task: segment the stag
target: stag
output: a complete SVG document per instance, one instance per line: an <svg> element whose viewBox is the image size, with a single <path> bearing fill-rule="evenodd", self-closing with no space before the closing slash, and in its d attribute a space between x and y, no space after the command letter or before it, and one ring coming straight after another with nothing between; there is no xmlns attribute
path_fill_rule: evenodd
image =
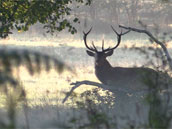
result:
<svg viewBox="0 0 172 129"><path fill-rule="evenodd" d="M120 44L121 40L121 36L125 35L126 34L130 32L128 31L127 31L123 33L121 29L121 33L119 33L111 26L113 31L114 31L117 36L117 43L114 47L105 49L104 46L104 40L102 43L102 50L100 51L97 49L93 42L91 48L87 43L87 37L90 32L91 32L92 28L87 32L83 32L84 34L83 38L84 40L85 45L87 49L86 51L89 56L94 57L95 61L95 74L99 81L106 85L111 85L121 87L123 87L136 90L143 90L148 88L145 83L145 80L153 80L155 83L157 76L160 74L154 70L149 68L139 67L130 67L132 68L124 67L113 67L106 58L112 55L114 51Z"/></svg>

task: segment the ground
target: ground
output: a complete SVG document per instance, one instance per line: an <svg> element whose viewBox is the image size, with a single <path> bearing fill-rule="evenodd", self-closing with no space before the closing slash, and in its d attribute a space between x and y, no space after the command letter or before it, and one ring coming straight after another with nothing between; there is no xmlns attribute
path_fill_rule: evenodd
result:
<svg viewBox="0 0 172 129"><path fill-rule="evenodd" d="M83 42L80 38L72 36L67 38L62 38L64 35L60 37L51 39L44 39L36 38L28 39L28 37L24 38L19 38L14 36L4 40L0 40L0 42L2 49L10 50L13 49L28 49L33 51L37 51L41 53L48 54L62 60L67 64L74 70L76 74L66 71L59 75L58 73L53 70L49 72L44 71L39 75L37 74L33 76L29 75L28 71L23 67L22 67L15 73L17 78L19 78L27 93L28 105L27 112L27 116L29 120L29 124L30 128L55 128L60 125L63 126L69 121L68 115L76 115L74 110L71 108L73 101L71 98L64 104L62 102L65 96L64 92L69 91L71 87L70 83L78 81L87 80L99 82L96 77L94 73L94 62L93 58L88 56L85 51L86 49ZM110 63L114 66L132 67L133 66L141 66L145 64L145 59L143 55L138 56L138 53L134 51L130 51L125 47L131 47L133 42L137 46L145 46L143 43L146 41L141 39L135 40L125 40L119 48L115 50L114 54L108 59ZM17 116L17 123L18 127L26 126L26 110L19 108ZM1 98L0 108L1 106L0 115L5 117L1 117L2 121L7 121L8 118L6 114L4 101ZM75 91L79 94L93 87L83 86ZM106 41L108 43L104 46L113 45L116 41L108 38ZM95 40L96 45L101 46L101 40Z"/></svg>

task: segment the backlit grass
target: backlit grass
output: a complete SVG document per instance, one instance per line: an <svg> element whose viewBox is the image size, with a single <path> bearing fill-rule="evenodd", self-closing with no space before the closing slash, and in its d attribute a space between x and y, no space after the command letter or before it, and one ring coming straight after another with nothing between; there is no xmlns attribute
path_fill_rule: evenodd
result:
<svg viewBox="0 0 172 129"><path fill-rule="evenodd" d="M98 81L94 73L93 59L91 60L92 62L87 61L86 57L81 56L82 60L85 60L85 62L81 62L81 60L76 63L72 64L72 59L68 59L70 60L71 67L75 69L76 74L70 73L72 72L67 72L67 71L61 74L60 75L53 70L47 73L48 72L43 71L38 76L38 74L33 76L29 75L28 71L23 67L20 68L15 71L18 71L14 73L16 77L17 78L21 80L21 83L24 87L27 93L28 103L29 101L29 106L46 105L47 103L51 105L62 104L61 102L65 96L64 97L64 92L68 92L72 86L71 87L70 83L83 80ZM22 46L26 47L26 48L30 46L35 47L41 46L48 47L57 47L59 48L64 46L71 47L78 48L79 49L85 49L85 47L82 39L71 36L67 38L62 37L49 39L42 39L38 37L36 39L32 39L24 38L20 40L19 41L18 37L13 36L11 37L6 39L2 39L0 40L0 44L6 47L7 48L12 45L18 47ZM123 57L118 57L118 62L114 57L110 57L114 59L114 60L109 60L112 65L116 64L120 66L126 67L131 65L132 66L131 64L137 64L136 60L141 60L143 59L139 59L131 61L130 56L134 56L133 55L125 54L125 48L124 50ZM148 43L150 41L141 39L136 39L138 40L127 40L123 41L119 47L119 48L132 47L134 44L136 47L149 46L157 47L157 45ZM116 39L112 40L113 39L106 39L105 37L105 48L112 46L116 43ZM85 86L81 86L75 90L75 92L80 93L88 89L94 87ZM89 39L88 42L89 44L93 40L94 40L96 46L102 47L101 46L102 40L101 38L98 40L94 39ZM75 55L72 56L67 54L68 50L66 53L61 53L62 55L69 56L75 58ZM120 56L121 56L121 53L116 53L113 55ZM1 99L1 103L3 103L3 99ZM168 45L169 49L172 46ZM76 50L72 52L77 52L77 48ZM114 62L115 59L116 62Z"/></svg>

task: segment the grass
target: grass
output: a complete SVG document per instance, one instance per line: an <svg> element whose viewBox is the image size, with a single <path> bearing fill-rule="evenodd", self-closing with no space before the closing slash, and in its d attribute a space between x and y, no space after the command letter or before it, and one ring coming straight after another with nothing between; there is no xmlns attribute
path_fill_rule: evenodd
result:
<svg viewBox="0 0 172 129"><path fill-rule="evenodd" d="M60 92L66 92L70 90L70 83L73 82L86 79L95 80L97 80L94 74L90 74L88 73L85 75L78 72L77 71L77 75L72 75L72 73L68 72L66 72L60 75L54 71L53 70L50 72L49 73L43 72L39 75L30 76L27 72L26 70L22 70L22 73L20 77L21 81L23 84L27 93L27 97L30 101L29 100L29 105L37 106L39 105L43 105L47 100L48 102L48 104L53 105L60 104L65 96ZM83 90L81 89L86 89L88 88L79 88L75 91L78 92L83 92ZM85 72L89 70L88 69L84 71L81 72ZM58 103L55 102L57 101L56 99L58 98ZM49 99L46 99L47 98Z"/></svg>
<svg viewBox="0 0 172 129"><path fill-rule="evenodd" d="M72 116L76 115L78 111L72 108L75 97L73 99L72 97L64 104L62 104L62 101L65 96L64 93L69 91L71 87L70 83L77 81L87 80L94 81L98 81L94 73L94 67L92 58L87 56L85 52L85 47L83 41L79 38L73 37L63 38L62 37L50 39L43 39L39 38L35 39L28 39L28 37L19 40L18 37L13 37L4 40L0 40L0 43L3 47L8 49L10 47L17 49L21 49L21 48L41 51L54 56L58 56L70 65L76 71L76 75L70 72L66 71L60 75L53 70L48 73L43 71L38 75L31 76L25 68L21 67L14 72L17 78L19 78L27 93L28 103L28 113L29 121L31 128L40 128L44 127L46 128L55 127L60 124L64 126L69 119L68 115ZM145 46L144 42L148 43L147 40L138 39L136 40L125 40L119 48L115 50L114 54L109 60L112 65L115 66L131 67L134 65L141 66L146 61L140 56L138 56L138 53L132 52L125 49L125 47L130 47L134 44L138 47ZM25 117L23 111L19 107L17 117L17 122L19 128L26 125ZM83 93L83 92L93 88L94 87L82 86L74 91L79 94ZM5 116L4 100L1 96L0 103L0 115ZM113 45L115 41L111 39L107 39L105 42L109 45ZM101 47L101 40L95 40L95 38L92 38L97 46ZM7 119L4 116L3 119Z"/></svg>
<svg viewBox="0 0 172 129"><path fill-rule="evenodd" d="M28 35L25 35L21 38L13 35L6 39L0 39L0 43L3 47L7 49L10 47L20 49L22 48L27 49L42 51L48 54L50 53L54 56L58 55L62 59L66 59L65 62L69 63L75 70L77 74L73 75L72 73L66 72L60 75L53 70L49 73L43 72L39 75L30 76L26 69L22 67L14 73L20 80L27 92L27 97L29 100L29 105L34 106L40 105L44 104L47 96L49 97L48 103L53 105L57 104L55 98L57 98L61 101L65 96L60 93L65 91L69 91L71 87L70 84L72 82L79 81L83 80L98 81L94 74L94 70L93 59L87 56L85 52L85 47L83 41L77 36L68 35L68 38L63 38L67 35L59 35L56 39L55 37L46 39L45 38L35 37L29 38ZM133 53L129 51L125 50L125 47L130 48L134 43L136 47L140 47L145 46L144 42L148 43L148 41L140 39L134 40L125 40L119 47L110 59L110 63L115 66L119 66L128 67L135 65L142 66L142 61L145 63L142 58L138 58L137 53ZM106 41L105 47L108 47L107 44L111 46L116 42L112 39L108 37L104 37ZM101 47L101 39L97 40L93 39L88 40L89 43L90 40L94 40L96 45L97 46ZM82 87L77 89L76 92L81 93L85 88L85 90L89 88L88 86L86 87L82 86ZM149 44L149 46L153 46L153 44Z"/></svg>

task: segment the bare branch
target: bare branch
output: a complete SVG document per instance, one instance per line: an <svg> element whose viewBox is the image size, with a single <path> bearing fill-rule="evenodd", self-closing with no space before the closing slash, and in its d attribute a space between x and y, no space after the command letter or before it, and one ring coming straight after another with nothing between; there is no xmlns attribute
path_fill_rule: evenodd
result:
<svg viewBox="0 0 172 129"><path fill-rule="evenodd" d="M125 93L127 96L127 94L131 94L136 97L140 96L146 93L147 92L149 91L145 90L139 91L135 90L126 88L111 86L113 85L105 85L101 83L91 81L85 80L83 81L78 81L74 83L69 84L72 85L74 85L71 89L66 95L67 96L63 99L62 103L65 103L66 101L70 96L74 90L82 85L96 86L103 89L103 90L107 90L115 94Z"/></svg>
<svg viewBox="0 0 172 129"><path fill-rule="evenodd" d="M121 25L119 25L119 27L127 30L136 32L141 33L143 33L149 36L151 39L153 41L159 45L160 45L164 52L166 56L169 63L170 68L172 71L172 60L170 55L166 47L163 42L160 41L153 36L149 31L145 30L138 29L130 27L126 27Z"/></svg>
<svg viewBox="0 0 172 129"><path fill-rule="evenodd" d="M63 100L62 102L64 103L69 97L75 89L79 87L80 86L85 84L86 85L96 86L101 87L106 86L104 85L99 83L86 80L82 81L78 81L74 83L69 84L72 85L74 85L71 89L66 95L66 96Z"/></svg>

